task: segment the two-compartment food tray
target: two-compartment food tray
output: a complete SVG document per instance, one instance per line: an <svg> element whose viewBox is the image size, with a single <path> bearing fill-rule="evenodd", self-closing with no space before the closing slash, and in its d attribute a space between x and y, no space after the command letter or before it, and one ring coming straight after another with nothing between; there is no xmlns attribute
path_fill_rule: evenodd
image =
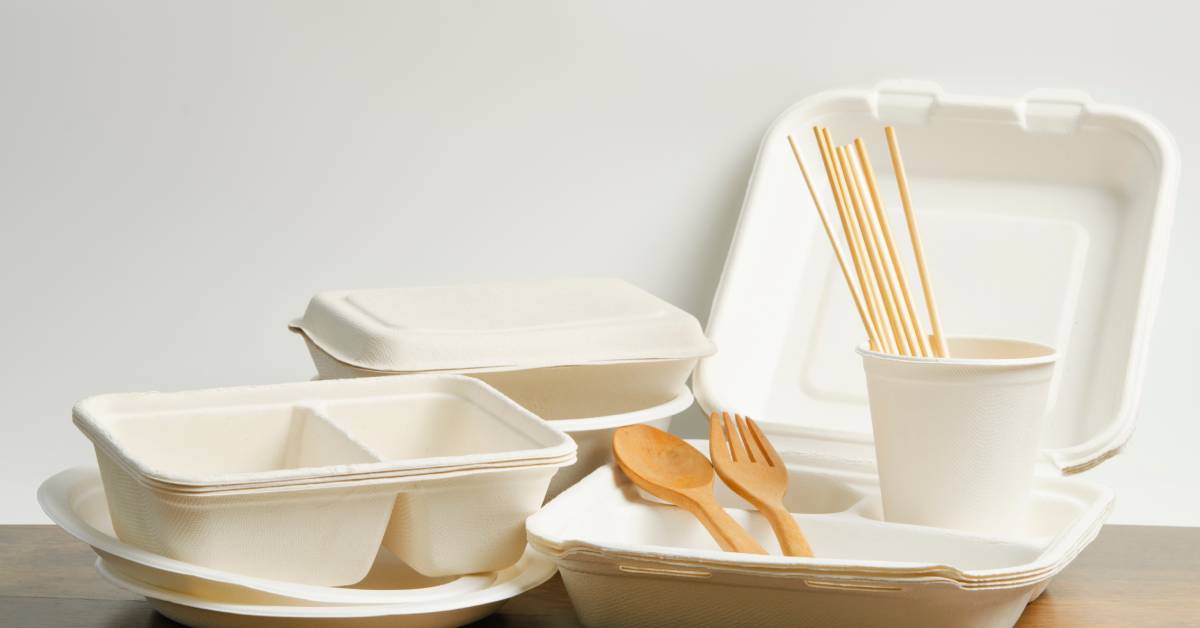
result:
<svg viewBox="0 0 1200 628"><path fill-rule="evenodd" d="M94 443L115 531L123 541L160 555L203 566L292 582L335 586L355 583L368 573L381 544L427 577L500 570L518 561L524 549L523 519L540 507L554 472L575 462L575 445L570 438L478 380L458 375L424 375L245 387L186 392L101 395L78 403L74 421Z"/></svg>

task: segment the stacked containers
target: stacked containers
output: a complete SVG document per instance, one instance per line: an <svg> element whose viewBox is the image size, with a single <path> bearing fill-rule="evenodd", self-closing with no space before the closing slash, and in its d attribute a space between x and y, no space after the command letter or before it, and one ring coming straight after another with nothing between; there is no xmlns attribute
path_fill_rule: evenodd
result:
<svg viewBox="0 0 1200 628"><path fill-rule="evenodd" d="M690 406L693 398L684 385L698 359L715 351L694 317L664 301L625 282L612 279L579 279L439 287L324 292L313 297L303 316L290 325L305 341L321 378L361 377L403 373L452 372L467 374L488 383L571 436L579 446L577 465L555 476L551 496L611 459L611 434L617 427L643 422L666 430L670 419Z"/></svg>
<svg viewBox="0 0 1200 628"><path fill-rule="evenodd" d="M423 376L233 388L194 392L104 395L79 402L74 411L75 423L94 444L115 530L123 541L170 558L247 575L308 584L335 586L357 582L368 572L381 543L422 575L443 576L502 569L517 561L524 549L524 519L539 508L554 472L575 461L575 444L566 436L477 379L451 375Z"/></svg>
<svg viewBox="0 0 1200 628"><path fill-rule="evenodd" d="M98 472L95 468L78 467L62 471L46 480L38 489L38 500L47 515L66 532L91 546L108 566L146 584L201 598L239 604L319 606L342 606L411 603L484 591L502 579L502 572L487 572L455 577L430 578L419 574L390 553L382 550L367 577L354 585L337 587L307 585L248 576L183 562L135 547L118 539L113 529L105 491ZM520 561L509 570L520 570Z"/></svg>
<svg viewBox="0 0 1200 628"><path fill-rule="evenodd" d="M1025 607L1095 537L1112 503L1112 491L1090 483L1050 477L1038 478L1029 520L1003 537L983 537L949 530L881 522L878 480L871 466L825 456L788 456L790 490L786 504L802 526L816 554L814 558L781 557L771 526L740 498L718 482L717 499L772 555L737 554L721 551L700 523L681 509L647 500L622 473L601 468L558 497L527 521L531 546L555 560L581 621L587 626L839 626L1000 628L1013 625ZM693 441L693 445L705 450L706 442Z"/></svg>

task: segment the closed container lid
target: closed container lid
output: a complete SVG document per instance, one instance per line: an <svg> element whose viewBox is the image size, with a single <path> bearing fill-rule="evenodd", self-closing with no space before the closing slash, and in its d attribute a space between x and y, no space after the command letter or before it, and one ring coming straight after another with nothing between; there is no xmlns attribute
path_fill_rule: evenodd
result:
<svg viewBox="0 0 1200 628"><path fill-rule="evenodd" d="M1160 292L1180 160L1168 132L1146 115L1124 107L1096 103L1077 91L1039 90L1012 100L951 94L927 83L888 82L874 89L848 89L820 93L783 112L764 137L706 330L721 352L700 362L692 382L698 403L707 410L720 409L754 415L780 446L849 458L872 457L871 426L861 359L853 351L865 336L786 137L795 136L827 212L834 207L811 127L827 126L838 143L861 137L866 143L924 329L929 331L883 128L896 127L944 332L950 336L998 337L1031 341L1054 347L1059 352L1043 444L1044 460L1065 472L1083 471L1118 452L1132 432L1145 370L1151 327Z"/></svg>
<svg viewBox="0 0 1200 628"><path fill-rule="evenodd" d="M335 359L359 368L391 372L511 368L516 369L646 360L699 358L715 351L694 316L622 280L597 278L529 282L322 292L312 298L303 316L289 325Z"/></svg>

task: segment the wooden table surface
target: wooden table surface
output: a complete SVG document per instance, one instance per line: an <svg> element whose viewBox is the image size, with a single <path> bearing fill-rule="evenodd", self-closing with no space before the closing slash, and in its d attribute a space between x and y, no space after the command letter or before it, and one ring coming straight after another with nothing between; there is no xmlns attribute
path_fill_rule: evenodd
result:
<svg viewBox="0 0 1200 628"><path fill-rule="evenodd" d="M1092 545L1052 582L1045 595L1029 606L1018 626L1026 627L1067 626L1112 627L1200 626L1200 528L1106 526ZM155 612L140 598L107 584L93 569L95 557L89 548L53 526L0 526L0 626L19 628L127 627L178 626ZM499 612L474 626L554 627L578 625L560 579L556 576L542 586L508 602Z"/></svg>

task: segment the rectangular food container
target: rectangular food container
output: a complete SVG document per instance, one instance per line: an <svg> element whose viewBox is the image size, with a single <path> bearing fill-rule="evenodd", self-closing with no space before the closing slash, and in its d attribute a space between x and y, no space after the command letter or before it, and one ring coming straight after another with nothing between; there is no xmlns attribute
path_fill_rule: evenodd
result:
<svg viewBox="0 0 1200 628"><path fill-rule="evenodd" d="M452 372L466 374L488 383L571 436L579 446L578 463L557 475L549 492L551 496L611 459L611 432L624 425L644 422L666 430L671 418L691 405L693 399L684 386L697 360L715 351L693 316L628 283L613 279L575 279L516 283L324 292L312 298L303 316L289 326L304 339L321 379L419 372Z"/></svg>
<svg viewBox="0 0 1200 628"><path fill-rule="evenodd" d="M925 83L889 82L875 88L820 93L793 106L774 123L763 141L706 330L721 351L700 361L692 384L701 408L752 415L794 468L788 494L817 555L812 559L759 558L715 552L696 523L682 513L643 502L610 472L598 472L562 495L529 521L530 542L555 557L579 614L588 625L704 625L1008 626L1092 538L1110 509L1108 492L1085 481L1060 475L1081 472L1118 453L1133 430L1151 326L1161 284L1178 174L1178 156L1165 130L1144 115L1121 107L1096 104L1078 92L1038 90L1017 101L953 95ZM899 136L944 329L952 335L1027 339L1059 350L1031 512L1012 534L1001 538L882 522L862 362L853 349L863 339L860 325L787 142L791 133L812 165L816 157L812 125L826 126L841 143L862 136L872 155L888 155L882 127L893 124ZM888 158L874 160L886 208L895 213L900 205ZM770 530L753 513L733 511L770 548ZM835 206L826 189L823 205Z"/></svg>
<svg viewBox="0 0 1200 628"><path fill-rule="evenodd" d="M539 507L556 469L574 463L575 444L564 434L478 380L454 375L428 375L234 388L189 392L103 395L79 402L74 411L75 423L94 444L116 532L123 541L170 558L242 574L309 584L335 586L355 583L367 573L381 543L427 577L499 570L518 560L524 547L523 520Z"/></svg>

